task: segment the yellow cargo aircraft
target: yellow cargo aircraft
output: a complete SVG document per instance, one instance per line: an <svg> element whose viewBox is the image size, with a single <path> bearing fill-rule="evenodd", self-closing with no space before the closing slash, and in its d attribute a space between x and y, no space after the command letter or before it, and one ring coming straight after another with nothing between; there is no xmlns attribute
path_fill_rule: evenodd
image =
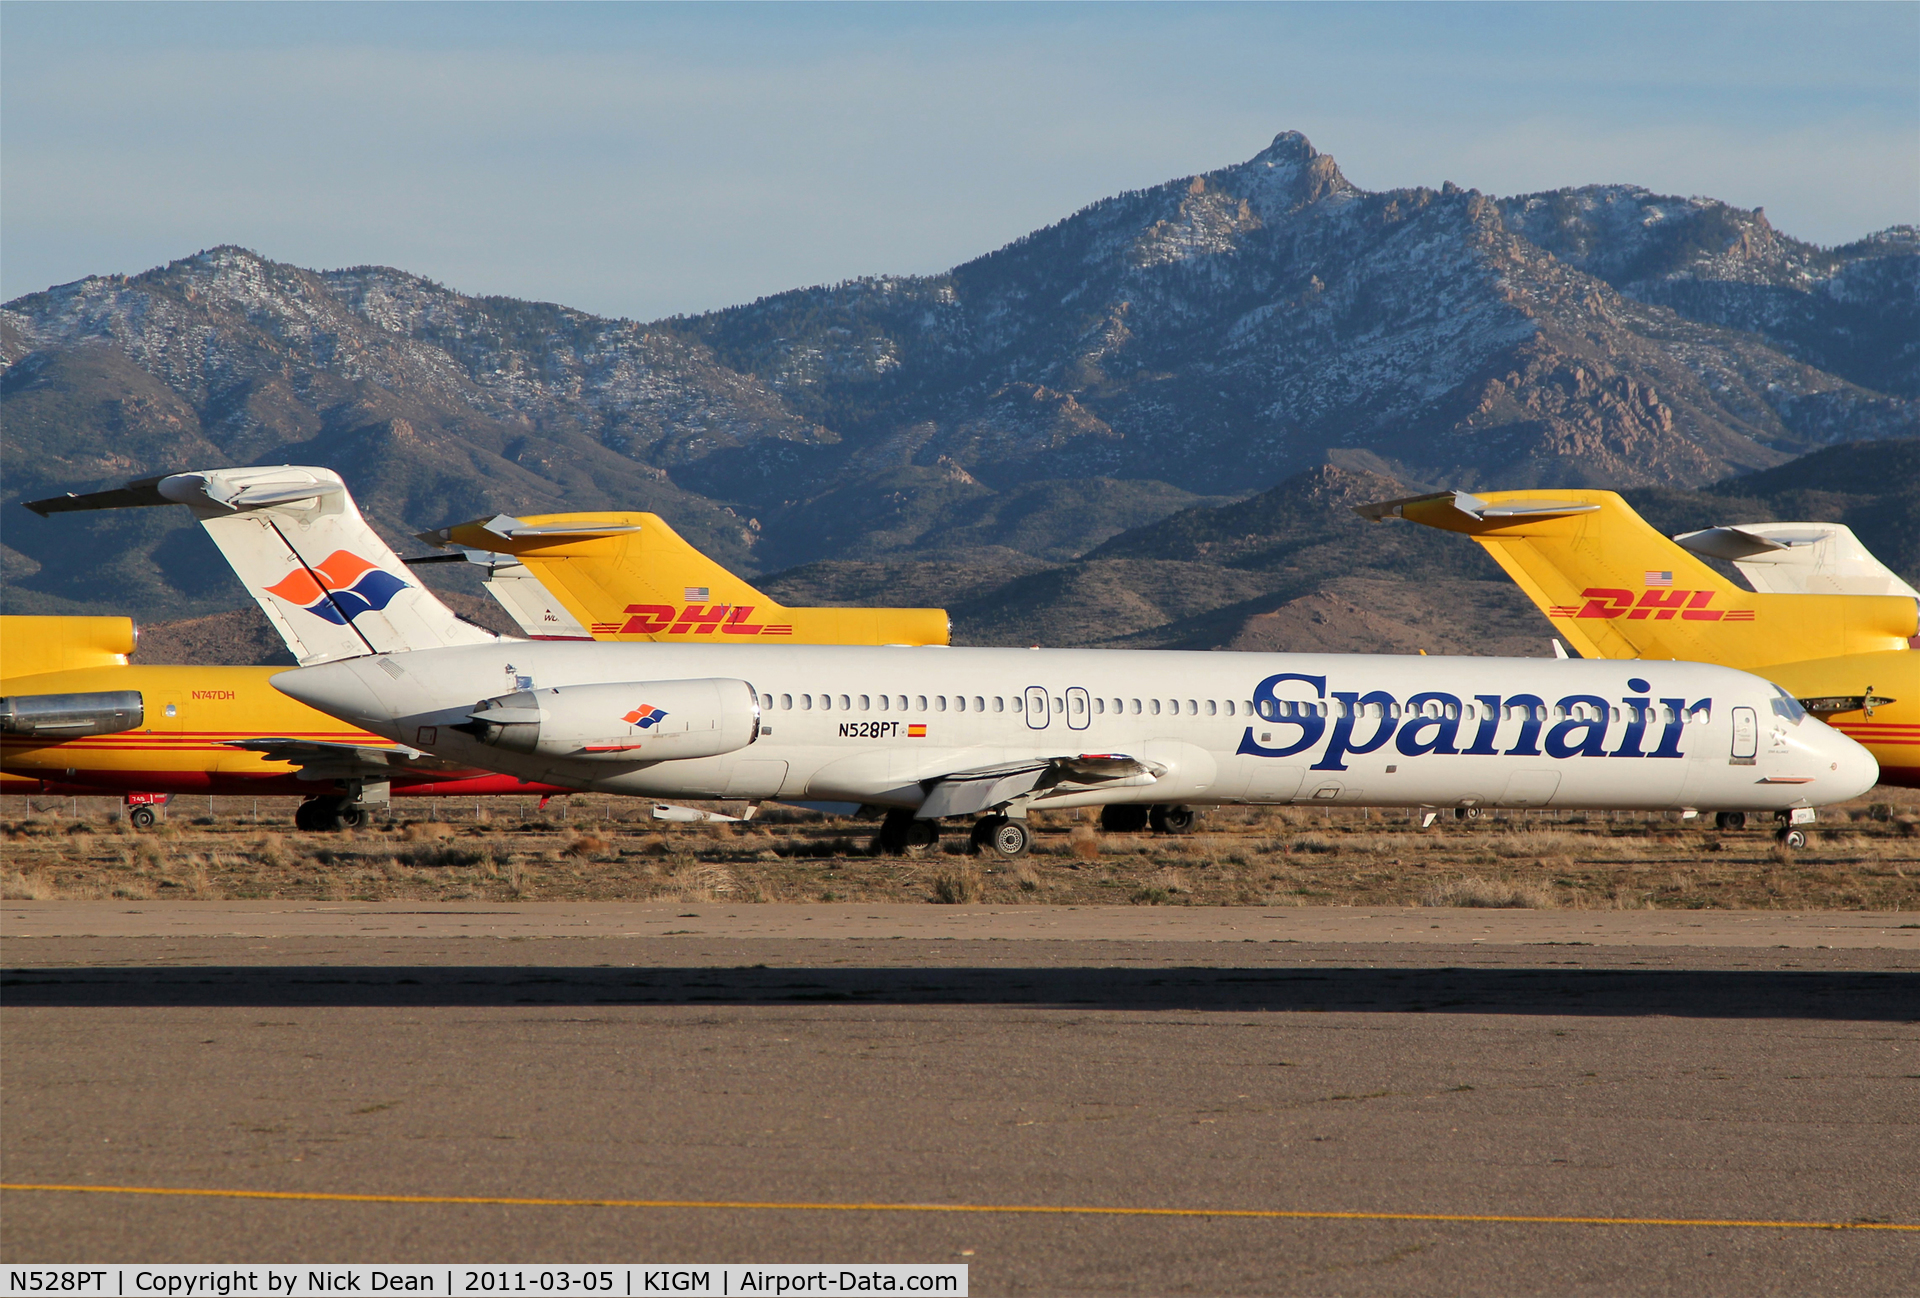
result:
<svg viewBox="0 0 1920 1298"><path fill-rule="evenodd" d="M1362 516L1378 521L1397 517L1474 537L1529 596L1582 658L1692 659L1752 671L1787 689L1811 712L1868 748L1881 765L1881 783L1920 788L1920 603L1904 595L1762 593L1742 589L1644 521L1617 493L1588 490L1441 492L1355 507Z"/></svg>
<svg viewBox="0 0 1920 1298"><path fill-rule="evenodd" d="M944 645L949 643L949 618L944 608L787 608L702 554L656 515L648 513L590 513L513 517L502 515L419 534L427 543L458 548L446 561L472 560L493 572L486 586L530 635L548 638L743 644L780 642L847 645ZM519 568L532 575L538 586L519 579ZM537 603L544 593L560 607Z"/></svg>
<svg viewBox="0 0 1920 1298"><path fill-rule="evenodd" d="M151 825L163 796L179 793L234 795L296 794L308 798L295 817L300 829L333 829L365 823L368 803L388 796L567 792L445 762L347 725L281 694L268 683L283 667L129 665L137 634L128 617L9 617L0 624L0 793L122 796L136 825Z"/></svg>

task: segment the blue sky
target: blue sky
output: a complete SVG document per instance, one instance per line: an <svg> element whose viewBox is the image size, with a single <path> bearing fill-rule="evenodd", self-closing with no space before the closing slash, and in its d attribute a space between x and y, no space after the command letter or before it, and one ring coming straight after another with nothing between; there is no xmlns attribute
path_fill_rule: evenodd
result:
<svg viewBox="0 0 1920 1298"><path fill-rule="evenodd" d="M0 5L0 299L96 273L135 272L216 243L238 243L300 266L395 264L468 292L510 294L641 319L722 306L783 289L870 273L940 271L1104 196L1245 159L1282 129L1299 129L1368 189L1451 181L1495 194L1612 181L1763 206L1778 228L1829 245L1920 216L1920 4L1711 5L352 5L38 4Z"/></svg>

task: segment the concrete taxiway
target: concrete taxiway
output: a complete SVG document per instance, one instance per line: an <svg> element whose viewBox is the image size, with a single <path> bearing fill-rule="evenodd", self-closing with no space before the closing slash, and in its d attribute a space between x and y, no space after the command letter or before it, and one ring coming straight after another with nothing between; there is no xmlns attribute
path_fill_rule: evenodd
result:
<svg viewBox="0 0 1920 1298"><path fill-rule="evenodd" d="M8 902L0 914L0 1161L7 1184L533 1199L620 1199L731 1206L621 1207L236 1199L9 1189L0 1201L0 1255L8 1262L58 1259L967 1261L977 1293L1910 1293L1920 1288L1920 1233L1787 1226L1920 1222L1920 933L1897 914L1830 914L712 906L414 906ZM862 1205L1215 1209L1643 1219L1636 1225L879 1211ZM1713 1219L1775 1226L1650 1224Z"/></svg>

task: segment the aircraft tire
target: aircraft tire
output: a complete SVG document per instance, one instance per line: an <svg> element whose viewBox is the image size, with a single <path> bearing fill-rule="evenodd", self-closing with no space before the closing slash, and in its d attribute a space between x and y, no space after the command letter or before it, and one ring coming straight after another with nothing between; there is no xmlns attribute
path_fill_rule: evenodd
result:
<svg viewBox="0 0 1920 1298"><path fill-rule="evenodd" d="M1716 830L1727 831L1732 831L1744 829L1746 820L1745 813L1723 811L1716 813L1714 822Z"/></svg>
<svg viewBox="0 0 1920 1298"><path fill-rule="evenodd" d="M1477 806L1462 806L1454 808L1453 816L1456 821L1468 822L1479 819L1483 811Z"/></svg>
<svg viewBox="0 0 1920 1298"><path fill-rule="evenodd" d="M1031 834L1026 822L999 815L983 817L974 827L973 840L977 850L984 849L1004 859L1012 860L1025 856L1031 848Z"/></svg>
<svg viewBox="0 0 1920 1298"><path fill-rule="evenodd" d="M895 808L888 811L874 843L881 854L892 855L919 854L937 845L939 838L939 827L935 821L916 818L910 809Z"/></svg>
<svg viewBox="0 0 1920 1298"><path fill-rule="evenodd" d="M1100 826L1103 831L1121 833L1136 833L1145 831L1149 824L1149 807L1138 804L1110 804L1101 808Z"/></svg>
<svg viewBox="0 0 1920 1298"><path fill-rule="evenodd" d="M1804 849L1807 845L1807 835L1803 831L1789 827L1777 831L1776 840L1781 846L1791 849Z"/></svg>
<svg viewBox="0 0 1920 1298"><path fill-rule="evenodd" d="M156 822L156 816L151 806L135 806L129 810L129 821L132 826L139 829L151 828Z"/></svg>
<svg viewBox="0 0 1920 1298"><path fill-rule="evenodd" d="M1170 835L1180 835L1191 833L1196 826L1198 817L1192 808L1182 805L1155 804L1151 809L1149 819L1153 832Z"/></svg>
<svg viewBox="0 0 1920 1298"><path fill-rule="evenodd" d="M337 828L350 829L358 829L364 827L370 820L369 810L362 804L349 804L339 809L335 818Z"/></svg>

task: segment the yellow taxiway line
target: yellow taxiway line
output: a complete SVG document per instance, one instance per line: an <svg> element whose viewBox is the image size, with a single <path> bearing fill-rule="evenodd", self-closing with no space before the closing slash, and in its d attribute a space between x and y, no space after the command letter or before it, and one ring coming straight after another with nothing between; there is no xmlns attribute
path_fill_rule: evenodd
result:
<svg viewBox="0 0 1920 1298"><path fill-rule="evenodd" d="M1920 1223L1739 1219L1478 1214L1212 1208L1158 1208L1154 1207L755 1201L371 1194L164 1187L0 1183L0 1191L132 1195L251 1200L382 1204L828 1212L951 1213L1243 1219L1677 1227L1752 1229L1860 1230L1920 1232Z"/></svg>

